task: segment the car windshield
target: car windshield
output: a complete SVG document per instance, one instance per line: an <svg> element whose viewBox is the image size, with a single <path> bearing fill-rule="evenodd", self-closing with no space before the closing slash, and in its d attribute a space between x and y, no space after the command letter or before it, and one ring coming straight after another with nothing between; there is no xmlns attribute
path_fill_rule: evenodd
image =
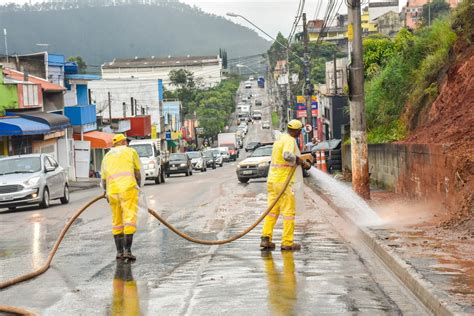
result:
<svg viewBox="0 0 474 316"><path fill-rule="evenodd" d="M208 158L212 158L213 156L212 152L210 151L205 151L204 153L203 151L203 156L207 157Z"/></svg>
<svg viewBox="0 0 474 316"><path fill-rule="evenodd" d="M257 148L252 154L251 157L258 157L271 156L272 152L272 147L259 147L261 148Z"/></svg>
<svg viewBox="0 0 474 316"><path fill-rule="evenodd" d="M41 161L40 157L27 157L23 158L7 159L0 160L0 175L12 174L19 173L33 173L41 171Z"/></svg>
<svg viewBox="0 0 474 316"><path fill-rule="evenodd" d="M184 161L188 160L186 158L186 154L179 154L175 153L170 155L170 160L173 161Z"/></svg>
<svg viewBox="0 0 474 316"><path fill-rule="evenodd" d="M153 156L153 154L152 145L148 144L138 144L136 145L131 145L130 147L136 150L140 158L141 157L149 157Z"/></svg>
<svg viewBox="0 0 474 316"><path fill-rule="evenodd" d="M188 155L191 159L196 158L200 158L201 156L199 152L189 152L187 153Z"/></svg>

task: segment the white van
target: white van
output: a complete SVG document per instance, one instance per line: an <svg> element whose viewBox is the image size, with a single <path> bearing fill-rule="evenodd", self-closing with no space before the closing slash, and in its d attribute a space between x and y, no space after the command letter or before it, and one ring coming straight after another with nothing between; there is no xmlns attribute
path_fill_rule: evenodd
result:
<svg viewBox="0 0 474 316"><path fill-rule="evenodd" d="M154 180L156 184L161 184L159 183L165 182L164 165L160 150L158 141L153 139L144 139L142 140L132 140L129 145L132 148L136 150L140 158L144 173L146 179Z"/></svg>

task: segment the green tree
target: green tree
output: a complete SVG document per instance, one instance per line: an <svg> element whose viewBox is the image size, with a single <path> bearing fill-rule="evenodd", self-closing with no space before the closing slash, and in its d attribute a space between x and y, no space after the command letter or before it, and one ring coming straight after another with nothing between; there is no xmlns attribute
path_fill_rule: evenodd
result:
<svg viewBox="0 0 474 316"><path fill-rule="evenodd" d="M426 25L431 25L432 22L437 18L441 16L447 15L450 11L450 7L448 3L444 0L433 0L423 6L422 15L423 24Z"/></svg>
<svg viewBox="0 0 474 316"><path fill-rule="evenodd" d="M370 79L380 71L386 64L394 54L395 50L394 49L395 45L390 38L377 36L375 37L368 37L363 40L363 49L364 53L363 57L365 73L366 78Z"/></svg>
<svg viewBox="0 0 474 316"><path fill-rule="evenodd" d="M277 61L285 59L286 60L287 55L286 48L284 47L288 46L288 40L280 33L277 34L276 40L269 49L268 52L271 67L273 70L275 66ZM279 44L281 43L282 45Z"/></svg>
<svg viewBox="0 0 474 316"><path fill-rule="evenodd" d="M171 84L177 88L175 93L178 98L183 104L183 113L182 118L184 119L185 116L194 112L195 108L195 104L194 99L196 91L196 85L194 75L191 71L184 69L179 69L170 71L169 76Z"/></svg>
<svg viewBox="0 0 474 316"><path fill-rule="evenodd" d="M76 62L78 66L78 71L81 75L82 74L86 73L87 68L87 64L86 63L81 56L72 56L68 58L67 61L72 62Z"/></svg>

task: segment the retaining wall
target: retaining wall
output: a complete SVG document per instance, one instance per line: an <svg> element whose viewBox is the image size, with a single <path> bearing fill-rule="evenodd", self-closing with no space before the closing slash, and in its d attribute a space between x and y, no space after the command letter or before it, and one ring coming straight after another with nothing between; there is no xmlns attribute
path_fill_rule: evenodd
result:
<svg viewBox="0 0 474 316"><path fill-rule="evenodd" d="M454 198L453 194L448 194L454 191L455 179L455 171L446 147L439 145L399 144L375 144L369 146L369 169L371 181L376 184L388 190L403 194L412 198L421 198L444 202L454 202L448 200ZM344 145L342 157L343 170L351 170L351 160L350 145Z"/></svg>

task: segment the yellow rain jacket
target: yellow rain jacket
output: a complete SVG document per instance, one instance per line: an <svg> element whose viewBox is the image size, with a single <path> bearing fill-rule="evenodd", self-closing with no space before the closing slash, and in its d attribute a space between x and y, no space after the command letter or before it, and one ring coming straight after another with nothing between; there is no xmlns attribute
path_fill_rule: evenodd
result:
<svg viewBox="0 0 474 316"><path fill-rule="evenodd" d="M106 188L108 194L117 194L122 193L130 189L138 186L134 172L140 170L140 161L137 152L133 149L126 146L119 146L111 149L105 156L102 162L101 178L106 181L107 185Z"/></svg>
<svg viewBox="0 0 474 316"><path fill-rule="evenodd" d="M280 137L273 145L272 155L272 159L271 163L267 183L284 183L288 176L290 172L292 167L296 164L296 156L300 156L300 152L296 142L295 138L284 132ZM292 179L290 184L295 182L295 175L293 175Z"/></svg>

